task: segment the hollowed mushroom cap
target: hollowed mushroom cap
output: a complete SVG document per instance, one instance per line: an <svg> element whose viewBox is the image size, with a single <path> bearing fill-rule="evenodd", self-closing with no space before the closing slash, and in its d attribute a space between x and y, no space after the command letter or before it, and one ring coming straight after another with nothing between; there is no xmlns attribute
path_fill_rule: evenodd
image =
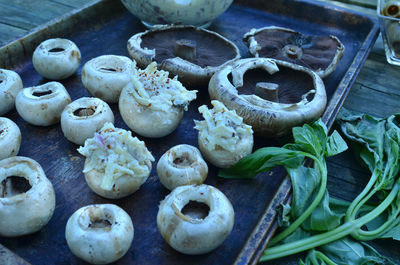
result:
<svg viewBox="0 0 400 265"><path fill-rule="evenodd" d="M21 140L21 133L19 127L13 121L9 119L4 117L0 117L0 160L4 159L8 157L15 156L18 154L20 148Z"/></svg>
<svg viewBox="0 0 400 265"><path fill-rule="evenodd" d="M210 81L209 88L209 94L212 99L216 99L224 103L227 108L235 110L243 119L245 123L251 125L255 134L267 137L278 137L290 133L291 128L316 119L321 116L325 108L327 100L324 84L320 77L314 72L307 68L284 61L262 58L250 58L243 59L225 67L214 75Z"/></svg>
<svg viewBox="0 0 400 265"><path fill-rule="evenodd" d="M130 80L132 60L125 56L107 55L103 55L92 59L83 65L82 74L82 83L92 96L97 97L107 102L112 103L118 102L121 91L127 84Z"/></svg>
<svg viewBox="0 0 400 265"><path fill-rule="evenodd" d="M2 115L14 108L15 103L15 99L19 91L23 88L23 84L21 79L19 75L15 72L10 70L0 69L0 115Z"/></svg>
<svg viewBox="0 0 400 265"><path fill-rule="evenodd" d="M211 31L191 26L160 26L155 28L135 35L130 38L127 45L128 51L131 57L138 62L139 66L144 67L151 63L152 61L156 61L161 69L168 71L175 75L178 75L180 81L191 86L202 85L206 85L211 77L217 70L235 60L240 58L240 53L235 44L219 34Z"/></svg>
<svg viewBox="0 0 400 265"><path fill-rule="evenodd" d="M56 38L46 40L39 45L35 50L32 57L33 66L38 73L44 77L51 80L61 80L67 78L77 71L81 61L81 55L79 49L74 42L67 39Z"/></svg>
<svg viewBox="0 0 400 265"><path fill-rule="evenodd" d="M15 237L33 233L39 230L49 222L53 214L55 206L55 195L52 184L47 178L41 166L35 161L26 157L15 156L1 160L0 165L0 236Z"/></svg>
<svg viewBox="0 0 400 265"><path fill-rule="evenodd" d="M107 122L114 123L114 116L111 109L107 103L98 98L82 97L67 105L63 111L61 117L61 128L65 137L72 142L79 145L83 145L86 139L93 137L94 133L102 128L103 125Z"/></svg>
<svg viewBox="0 0 400 265"><path fill-rule="evenodd" d="M126 254L130 247L134 236L134 227L131 219L127 213L121 208L113 204L97 204L85 206L79 209L68 219L65 232L67 244L73 254L87 262L94 264L107 264L116 261Z"/></svg>
<svg viewBox="0 0 400 265"><path fill-rule="evenodd" d="M43 85L25 88L18 93L16 100L16 108L19 115L28 123L39 126L47 126L55 124L60 121L61 114L67 104L71 102L70 96L64 86L58 82L50 82Z"/></svg>
<svg viewBox="0 0 400 265"><path fill-rule="evenodd" d="M232 230L234 223L234 210L228 198L220 191L216 188L208 185L203 184L201 185L188 185L175 188L160 204L157 216L157 227L162 236L169 245L176 250L185 254L203 254L213 250L223 243ZM182 210L192 202L196 202L205 205L209 209L207 215L203 218L188 214Z"/></svg>
<svg viewBox="0 0 400 265"><path fill-rule="evenodd" d="M272 26L258 29L253 29L244 35L244 41L249 45L249 51L253 56L277 59L300 65L309 68L317 73L322 78L327 76L334 71L344 53L345 47L336 36L324 36L308 35L285 28Z"/></svg>
<svg viewBox="0 0 400 265"><path fill-rule="evenodd" d="M96 193L103 197L113 199L125 197L135 192L147 179L150 174L154 158L148 150L143 142L136 137L132 137L131 131L116 128L108 121L101 129L98 133L95 133L94 137L86 140L84 146L79 148L77 151L86 157L84 169L85 179L90 188Z"/></svg>
<svg viewBox="0 0 400 265"><path fill-rule="evenodd" d="M160 181L167 189L172 190L178 186L194 184L202 184L207 177L208 167L201 155L200 151L196 147L185 144L181 144L170 148L167 152L162 155L157 164L157 174Z"/></svg>

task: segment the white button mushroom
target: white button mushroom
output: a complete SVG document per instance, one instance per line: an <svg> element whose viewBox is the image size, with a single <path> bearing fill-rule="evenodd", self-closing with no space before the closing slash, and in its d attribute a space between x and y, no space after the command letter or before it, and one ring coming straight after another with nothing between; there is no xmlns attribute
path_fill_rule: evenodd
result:
<svg viewBox="0 0 400 265"><path fill-rule="evenodd" d="M146 137L152 137L156 138L165 136L174 131L179 124L182 118L184 109L186 111L190 102L196 98L197 91L194 90L190 91L186 90L176 77L172 79L169 78L169 73L162 70L157 70L157 65L154 61L145 70L141 70L135 67L135 63L133 63L133 72L131 76L131 81L121 92L119 103L119 109L123 119L130 129L136 133Z"/></svg>
<svg viewBox="0 0 400 265"><path fill-rule="evenodd" d="M240 160L243 157L251 153L253 146L253 132L250 126L243 123L243 119L234 111L227 109L220 101L214 100L210 103L215 107L210 110L204 105L199 107L199 111L203 116L205 120L201 121L195 121L195 129L199 130L198 139L199 148L206 159L214 165L221 168L226 168L230 167Z"/></svg>
<svg viewBox="0 0 400 265"><path fill-rule="evenodd" d="M76 44L71 41L67 39L56 38L54 39L49 39L41 43L35 50L32 57L33 65L35 69L39 74L48 79L53 80L61 80L67 78L77 71L81 61L81 54Z"/></svg>
<svg viewBox="0 0 400 265"><path fill-rule="evenodd" d="M178 186L194 184L202 184L207 177L208 167L201 155L200 151L196 147L185 144L181 144L173 147L163 154L157 164L157 173L160 181L167 189L172 190Z"/></svg>
<svg viewBox="0 0 400 265"><path fill-rule="evenodd" d="M94 133L100 129L101 129L105 122L114 122L114 116L108 104L100 99L96 98L84 97L76 100L66 106L61 115L61 126L64 136L70 141L79 145L83 145L86 139L93 137Z"/></svg>
<svg viewBox="0 0 400 265"><path fill-rule="evenodd" d="M8 157L15 156L18 154L20 148L21 140L21 133L19 127L11 120L7 118L1 117L0 118L0 160L4 159Z"/></svg>
<svg viewBox="0 0 400 265"><path fill-rule="evenodd" d="M70 103L71 99L65 87L60 82L50 82L43 85L25 88L19 92L16 98L16 108L19 115L27 122L33 125L42 126L49 126L58 123L62 112L66 105Z"/></svg>
<svg viewBox="0 0 400 265"><path fill-rule="evenodd" d="M124 210L117 206L112 204L98 204L83 207L77 210L68 220L65 231L66 239L68 245L73 254L87 262L94 264L107 264L116 261L126 254L130 247L134 236L134 227L130 217Z"/></svg>
<svg viewBox="0 0 400 265"><path fill-rule="evenodd" d="M121 91L127 84L130 80L132 60L124 56L108 55L104 55L95 58L89 61L83 66L82 73L82 83L92 96L97 97L107 102L112 103L118 102Z"/></svg>
<svg viewBox="0 0 400 265"><path fill-rule="evenodd" d="M147 179L150 174L154 158L148 150L143 142L136 137L132 137L131 131L127 131L119 128L115 128L110 122L104 124L100 131L94 135L94 137L86 140L84 145L77 150L86 157L84 169L85 179L90 188L96 193L101 196L112 199L125 197L135 192Z"/></svg>
<svg viewBox="0 0 400 265"><path fill-rule="evenodd" d="M162 236L171 247L180 252L186 254L201 254L209 252L213 250L223 243L232 230L234 222L234 211L230 202L224 194L216 188L208 185L203 184L201 185L190 185L177 187L161 202L157 217L157 226Z"/></svg>
<svg viewBox="0 0 400 265"><path fill-rule="evenodd" d="M22 81L19 75L15 72L9 70L1 69L0 70L0 115L2 115L6 113L12 109L14 107L15 103L15 97L16 97L18 93L23 87Z"/></svg>
<svg viewBox="0 0 400 265"><path fill-rule="evenodd" d="M47 178L41 166L35 161L29 158L16 156L4 159L0 161L0 236L13 237L20 236L33 233L39 230L49 222L53 214L55 206L55 195L53 187L51 183Z"/></svg>

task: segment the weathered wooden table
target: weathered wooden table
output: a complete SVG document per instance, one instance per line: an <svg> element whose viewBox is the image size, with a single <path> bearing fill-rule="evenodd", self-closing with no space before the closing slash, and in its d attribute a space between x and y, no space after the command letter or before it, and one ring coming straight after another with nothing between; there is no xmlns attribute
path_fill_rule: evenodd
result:
<svg viewBox="0 0 400 265"><path fill-rule="evenodd" d="M383 117L400 111L400 67L392 66L386 62L382 41L379 37L363 67L344 104L345 108L356 111L367 113L379 117ZM71 0L67 1L49 0L32 0L28 1L18 0L0 0L0 46L4 45L13 40L28 33L34 28L42 25L53 19L84 5L91 2L91 0ZM360 191L370 175L357 164L349 151L328 160L328 188L331 195L342 199L351 200ZM400 243L389 240L379 240L372 243L381 253L390 257L400 265L400 253L396 250L400 249ZM343 0L343 1L333 3L375 15L376 0ZM16 264L17 260L0 245L0 264ZM267 264L298 264L296 256L270 262Z"/></svg>

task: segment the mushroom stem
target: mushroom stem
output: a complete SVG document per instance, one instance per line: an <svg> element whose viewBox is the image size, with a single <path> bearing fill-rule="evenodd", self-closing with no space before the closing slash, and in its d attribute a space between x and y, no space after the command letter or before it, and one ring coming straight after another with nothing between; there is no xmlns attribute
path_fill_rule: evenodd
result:
<svg viewBox="0 0 400 265"><path fill-rule="evenodd" d="M196 42L192 40L182 39L176 41L174 52L175 55L189 61L194 61L196 57Z"/></svg>
<svg viewBox="0 0 400 265"><path fill-rule="evenodd" d="M262 82L258 82L256 85L255 91L255 95L256 95L266 100L272 101L274 102L278 102L278 91L279 85L274 83Z"/></svg>
<svg viewBox="0 0 400 265"><path fill-rule="evenodd" d="M303 54L302 49L302 48L295 45L289 44L283 47L284 54L289 58L292 59L297 59L301 58Z"/></svg>

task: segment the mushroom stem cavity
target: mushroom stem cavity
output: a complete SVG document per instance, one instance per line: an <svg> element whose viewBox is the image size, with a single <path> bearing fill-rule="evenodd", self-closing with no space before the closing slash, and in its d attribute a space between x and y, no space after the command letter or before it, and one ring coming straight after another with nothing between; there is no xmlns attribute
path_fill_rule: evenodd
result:
<svg viewBox="0 0 400 265"><path fill-rule="evenodd" d="M15 176L9 176L4 179L0 184L0 196L1 198L12 197L19 194L24 193L25 193L32 188L30 187L32 187L27 179L23 177Z"/></svg>
<svg viewBox="0 0 400 265"><path fill-rule="evenodd" d="M183 59L193 62L196 58L196 42L193 40L183 39L181 39L176 41L174 52L175 55L182 58Z"/></svg>
<svg viewBox="0 0 400 265"><path fill-rule="evenodd" d="M66 50L64 48L56 47L51 49L50 48L49 52L53 53L62 52Z"/></svg>
<svg viewBox="0 0 400 265"><path fill-rule="evenodd" d="M47 95L52 94L52 91L50 90L46 90L44 91L35 91L31 94L34 96L39 97Z"/></svg>
<svg viewBox="0 0 400 265"><path fill-rule="evenodd" d="M99 229L110 230L112 225L114 222L111 215L107 210L108 209L104 209L97 207L88 207L84 213L81 218L84 218L85 220L84 222L88 229Z"/></svg>
<svg viewBox="0 0 400 265"><path fill-rule="evenodd" d="M178 166L185 167L190 166L194 161L193 157L191 157L191 154L187 152L181 153L183 154L178 154L174 152L172 154L173 160L174 158L173 163Z"/></svg>
<svg viewBox="0 0 400 265"><path fill-rule="evenodd" d="M119 70L113 68L107 67L109 68L105 67L101 67L100 69L99 67L99 70L107 72L118 72Z"/></svg>
<svg viewBox="0 0 400 265"><path fill-rule="evenodd" d="M181 212L182 214L188 216L193 219L205 219L209 214L210 209L209 205L205 204L206 203L191 200L182 208Z"/></svg>
<svg viewBox="0 0 400 265"><path fill-rule="evenodd" d="M74 115L80 117L86 117L91 116L96 112L92 109L94 108L79 108L73 112Z"/></svg>
<svg viewBox="0 0 400 265"><path fill-rule="evenodd" d="M256 84L255 91L255 95L256 95L262 98L270 101L277 102L279 101L278 96L278 91L279 85L274 83L263 82L259 82Z"/></svg>

